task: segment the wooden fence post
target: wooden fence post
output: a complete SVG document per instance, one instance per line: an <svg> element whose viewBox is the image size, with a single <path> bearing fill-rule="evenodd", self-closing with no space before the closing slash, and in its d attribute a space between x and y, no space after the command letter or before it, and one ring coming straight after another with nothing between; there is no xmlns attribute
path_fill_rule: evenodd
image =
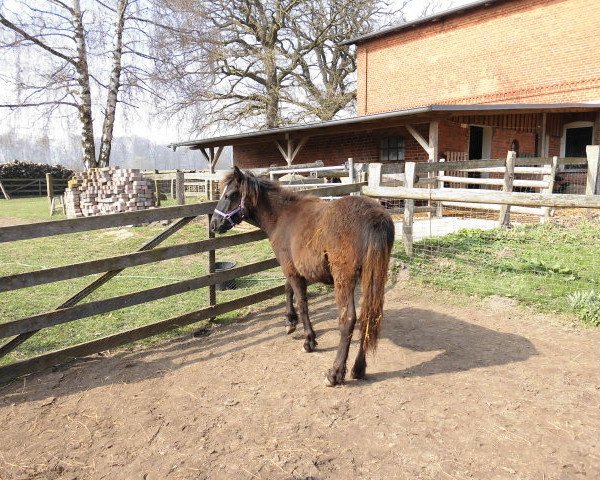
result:
<svg viewBox="0 0 600 480"><path fill-rule="evenodd" d="M382 174L382 163L368 163L368 187L377 187L381 186Z"/></svg>
<svg viewBox="0 0 600 480"><path fill-rule="evenodd" d="M184 177L184 172L177 170L176 172L175 185L177 200L177 205L185 205Z"/></svg>
<svg viewBox="0 0 600 480"><path fill-rule="evenodd" d="M437 202L436 208L435 217L440 218L444 217L443 216L443 203L441 202ZM444 187L444 181L438 181L437 184L437 188L439 189L443 189ZM441 170L437 172L437 176L444 176L445 172ZM445 162L445 158L441 158L438 162Z"/></svg>
<svg viewBox="0 0 600 480"><path fill-rule="evenodd" d="M502 190L504 192L513 192L514 172L515 162L516 156L516 152L510 150L507 155L506 162L506 170L504 176L504 184ZM510 226L510 205L503 205L500 209L499 221L498 222L499 227L506 227Z"/></svg>
<svg viewBox="0 0 600 480"><path fill-rule="evenodd" d="M405 199L402 235L405 249L405 253L409 256L413 256L413 236L414 204L414 199ZM415 162L405 162L405 187L409 188L413 188L415 183Z"/></svg>
<svg viewBox="0 0 600 480"><path fill-rule="evenodd" d="M45 174L46 180L46 187L47 193L48 203L51 204L53 196L54 196L54 180L51 174L49 173Z"/></svg>
<svg viewBox="0 0 600 480"><path fill-rule="evenodd" d="M551 170L549 174L543 176L543 180L549 185L547 187L541 190L541 193L553 194L553 191L555 178L558 165L558 156L553 156L551 164ZM540 223L546 223L549 219L552 214L553 216L554 209L550 207L542 207L543 215L540 219Z"/></svg>
<svg viewBox="0 0 600 480"><path fill-rule="evenodd" d="M208 252L208 270L210 274L215 273L215 263L216 257L214 249ZM209 305L212 306L216 305L216 285L210 285L208 291L209 289ZM215 234L210 227L210 223L212 218L212 214L208 214L208 238L214 238ZM216 320L216 317L211 317L209 320L212 322Z"/></svg>
<svg viewBox="0 0 600 480"><path fill-rule="evenodd" d="M587 161L588 167L586 187L586 195L600 194L599 174L600 162L600 145L588 145L586 147Z"/></svg>

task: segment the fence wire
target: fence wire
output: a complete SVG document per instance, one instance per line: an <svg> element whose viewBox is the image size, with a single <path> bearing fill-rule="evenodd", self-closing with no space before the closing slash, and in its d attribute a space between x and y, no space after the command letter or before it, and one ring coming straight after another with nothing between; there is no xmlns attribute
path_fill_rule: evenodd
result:
<svg viewBox="0 0 600 480"><path fill-rule="evenodd" d="M395 269L407 269L411 281L427 286L451 290L477 296L500 296L535 307L542 311L574 315L584 322L596 326L600 325L600 215L600 209L588 209L560 208L554 209L549 219L543 223L538 215L511 214L511 227L498 227L499 211L444 206L442 218L428 213L416 214L413 225L413 254L406 255L402 240L402 213L393 213L396 224ZM585 186L571 185L570 193L585 194Z"/></svg>

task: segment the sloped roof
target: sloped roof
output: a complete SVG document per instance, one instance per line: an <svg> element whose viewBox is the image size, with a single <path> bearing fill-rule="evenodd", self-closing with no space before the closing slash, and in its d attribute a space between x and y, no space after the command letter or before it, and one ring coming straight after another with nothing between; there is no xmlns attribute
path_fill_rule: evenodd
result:
<svg viewBox="0 0 600 480"><path fill-rule="evenodd" d="M561 104L482 104L460 105L434 105L361 116L343 119L312 123L244 133L181 142L169 144L170 148L188 147L192 149L253 143L281 139L287 134L294 134L302 136L311 136L332 134L342 131L351 132L353 127L362 129L375 128L383 128L394 120L410 122L415 124L429 122L433 118L456 115L515 114L553 112L594 111L600 111L600 104L586 103L565 103Z"/></svg>
<svg viewBox="0 0 600 480"><path fill-rule="evenodd" d="M502 3L509 0L479 0L457 7L453 8L412 21L396 25L368 34L355 37L340 43L342 45L360 44L370 40L417 27L429 23L437 22L453 16L459 16L463 14L474 10L483 8Z"/></svg>

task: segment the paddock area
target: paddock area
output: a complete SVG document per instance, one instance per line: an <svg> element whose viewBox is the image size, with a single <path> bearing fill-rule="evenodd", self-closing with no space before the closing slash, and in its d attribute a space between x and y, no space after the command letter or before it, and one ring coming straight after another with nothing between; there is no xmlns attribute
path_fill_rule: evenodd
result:
<svg viewBox="0 0 600 480"><path fill-rule="evenodd" d="M326 388L323 373L330 366L338 340L336 313L331 293L312 299L310 305L319 342L316 353L303 354L301 334L284 335L284 305L256 309L238 322L205 330L203 337L164 341L156 347L143 350L105 352L41 374L18 380L0 390L0 422L2 426L0 476L3 480L31 478L149 479L468 479L560 479L597 478L600 474L599 444L600 432L600 366L597 355L600 331L572 326L565 320L517 307L512 300L496 296L482 300L410 286L402 278L387 294L383 335L377 353L369 362L367 381L349 381L342 387Z"/></svg>

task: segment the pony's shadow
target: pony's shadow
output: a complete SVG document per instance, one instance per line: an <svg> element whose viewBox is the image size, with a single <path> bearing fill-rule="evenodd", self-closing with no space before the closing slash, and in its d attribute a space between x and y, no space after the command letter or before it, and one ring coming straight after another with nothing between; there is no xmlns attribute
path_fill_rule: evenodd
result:
<svg viewBox="0 0 600 480"><path fill-rule="evenodd" d="M387 378L402 377L420 377L496 366L525 361L538 353L533 344L525 337L510 333L500 332L461 320L454 317L429 310L413 308L386 311L386 319L381 335L400 347L419 352L429 352L442 351L433 358L416 365L393 371L368 373L368 381L380 381Z"/></svg>

